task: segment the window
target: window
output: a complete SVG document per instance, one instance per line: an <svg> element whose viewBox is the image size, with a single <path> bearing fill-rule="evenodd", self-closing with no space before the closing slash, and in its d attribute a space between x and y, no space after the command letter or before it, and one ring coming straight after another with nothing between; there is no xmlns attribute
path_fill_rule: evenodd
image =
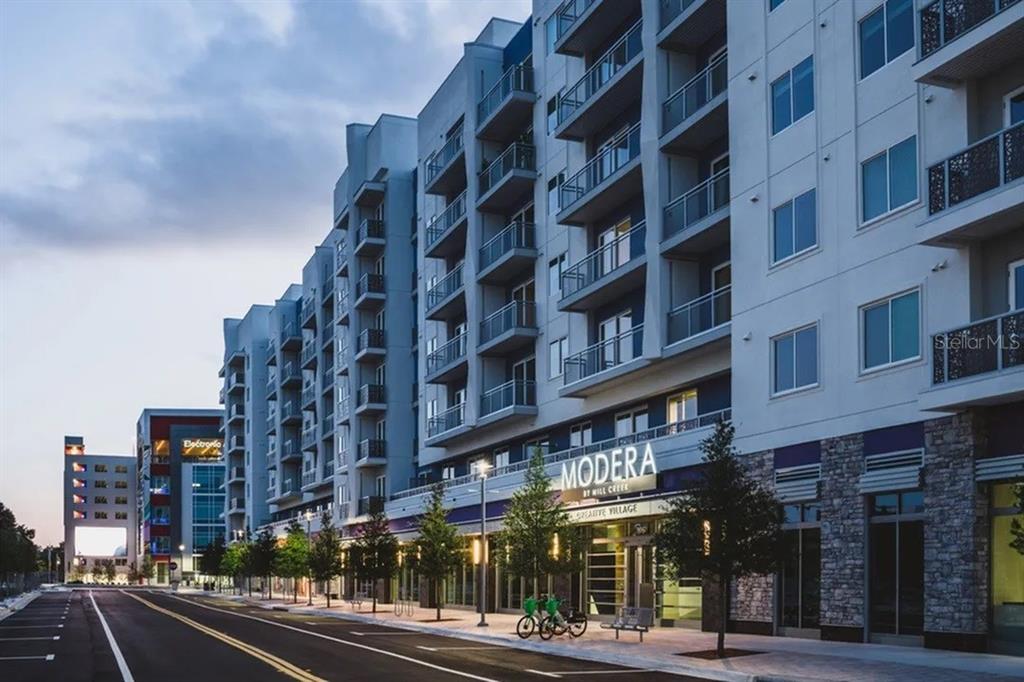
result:
<svg viewBox="0 0 1024 682"><path fill-rule="evenodd" d="M541 456L546 456L550 451L550 443L547 437L527 441L524 445L524 453L526 460L532 457L535 451L540 451Z"/></svg>
<svg viewBox="0 0 1024 682"><path fill-rule="evenodd" d="M924 577L923 494L919 491L875 495L868 500L869 520L868 576L869 590L869 626L872 633L885 634L921 635L923 628Z"/></svg>
<svg viewBox="0 0 1024 682"><path fill-rule="evenodd" d="M125 489L128 487L127 482L126 480L115 480L114 487L117 489Z"/></svg>
<svg viewBox="0 0 1024 682"><path fill-rule="evenodd" d="M631 435L639 432L644 431L648 428L648 415L646 407L637 409L617 414L615 420L615 435L617 438Z"/></svg>
<svg viewBox="0 0 1024 682"><path fill-rule="evenodd" d="M557 126L558 120L557 116L558 106L558 100L562 92L558 92L555 97L548 100L546 109L547 115L546 119L547 123L547 132L549 135L553 133Z"/></svg>
<svg viewBox="0 0 1024 682"><path fill-rule="evenodd" d="M557 40L557 32L558 18L556 13L551 16L545 23L545 42L548 55L554 54L554 46Z"/></svg>
<svg viewBox="0 0 1024 682"><path fill-rule="evenodd" d="M667 399L667 424L674 425L680 430L685 429L687 421L696 418L698 414L697 397L697 389L690 389L679 394L672 396ZM675 427L671 432L675 432Z"/></svg>
<svg viewBox="0 0 1024 682"><path fill-rule="evenodd" d="M568 339L564 337L549 344L549 380L562 375L564 371L563 363L568 353Z"/></svg>
<svg viewBox="0 0 1024 682"><path fill-rule="evenodd" d="M115 473L119 473L124 474L128 473L128 469L127 465L115 465L115 470L114 468Z"/></svg>
<svg viewBox="0 0 1024 682"><path fill-rule="evenodd" d="M769 0L769 12L773 11L781 5L785 0Z"/></svg>
<svg viewBox="0 0 1024 682"><path fill-rule="evenodd" d="M1021 87L1004 96L1004 127L1010 127L1024 120L1024 87Z"/></svg>
<svg viewBox="0 0 1024 682"><path fill-rule="evenodd" d="M455 470L454 466L449 465L442 467L441 476L442 480L450 480L455 478Z"/></svg>
<svg viewBox="0 0 1024 682"><path fill-rule="evenodd" d="M592 425L590 421L578 424L572 425L570 429L570 448L583 447L592 444Z"/></svg>
<svg viewBox="0 0 1024 682"><path fill-rule="evenodd" d="M862 309L863 349L862 353L864 370L874 369L920 357L919 300L919 292L915 290L866 306Z"/></svg>
<svg viewBox="0 0 1024 682"><path fill-rule="evenodd" d="M780 394L816 385L818 381L818 329L816 324L778 336L772 340L773 394Z"/></svg>
<svg viewBox="0 0 1024 682"><path fill-rule="evenodd" d="M88 497L75 494L73 496L73 504L86 504L88 501Z"/></svg>
<svg viewBox="0 0 1024 682"><path fill-rule="evenodd" d="M73 488L83 488L87 487L87 482L84 480L75 478L73 481Z"/></svg>
<svg viewBox="0 0 1024 682"><path fill-rule="evenodd" d="M94 504L107 504L107 497L105 496L98 495L94 497Z"/></svg>
<svg viewBox="0 0 1024 682"><path fill-rule="evenodd" d="M107 488L107 481L105 480L97 480L95 481L94 482L94 487L97 488Z"/></svg>
<svg viewBox="0 0 1024 682"><path fill-rule="evenodd" d="M1024 309L1024 259L1013 262L1009 264L1009 311Z"/></svg>
<svg viewBox="0 0 1024 682"><path fill-rule="evenodd" d="M498 468L507 466L510 462L510 451L508 447L494 449L493 458L493 467Z"/></svg>
<svg viewBox="0 0 1024 682"><path fill-rule="evenodd" d="M73 512L73 518L77 520L78 519L87 519L87 512L83 511L75 510Z"/></svg>
<svg viewBox="0 0 1024 682"><path fill-rule="evenodd" d="M814 111L813 55L801 62L790 71L772 83L772 130L773 134L780 132L808 114Z"/></svg>
<svg viewBox="0 0 1024 682"><path fill-rule="evenodd" d="M777 263L816 246L816 191L811 189L773 210L773 247L772 262Z"/></svg>
<svg viewBox="0 0 1024 682"><path fill-rule="evenodd" d="M549 276L548 291L548 296L560 295L562 288L562 275L566 268L566 253L563 253L549 261L549 268L548 272Z"/></svg>
<svg viewBox="0 0 1024 682"><path fill-rule="evenodd" d="M94 471L98 473L105 473L109 470L108 469L106 464L99 464L99 463L94 466Z"/></svg>
<svg viewBox="0 0 1024 682"><path fill-rule="evenodd" d="M881 68L912 48L914 44L914 22L912 0L888 0L860 22L859 27L860 55L860 77L864 78Z"/></svg>
<svg viewBox="0 0 1024 682"><path fill-rule="evenodd" d="M107 519L108 515L106 511L97 511L95 512L94 513L94 518L97 519Z"/></svg>
<svg viewBox="0 0 1024 682"><path fill-rule="evenodd" d="M127 497L125 496L119 496L115 497L115 504L122 505L124 505L128 503Z"/></svg>
<svg viewBox="0 0 1024 682"><path fill-rule="evenodd" d="M564 169L548 180L547 190L548 198L548 215L554 215L560 208L560 196L559 187L564 182L565 174Z"/></svg>
<svg viewBox="0 0 1024 682"><path fill-rule="evenodd" d="M87 471L87 465L82 464L78 462L72 462L72 472L83 472Z"/></svg>
<svg viewBox="0 0 1024 682"><path fill-rule="evenodd" d="M787 505L783 507L784 518L782 551L783 559L779 572L778 609L778 623L784 627L803 628L819 628L821 551L820 534L820 505L816 502Z"/></svg>
<svg viewBox="0 0 1024 682"><path fill-rule="evenodd" d="M868 221L916 201L918 197L916 136L912 136L862 163L862 179L863 221Z"/></svg>

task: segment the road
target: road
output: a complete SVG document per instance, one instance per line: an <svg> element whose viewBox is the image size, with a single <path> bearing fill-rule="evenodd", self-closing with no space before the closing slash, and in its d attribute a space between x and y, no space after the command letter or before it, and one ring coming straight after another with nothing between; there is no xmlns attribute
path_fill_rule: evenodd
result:
<svg viewBox="0 0 1024 682"><path fill-rule="evenodd" d="M0 678L6 682L37 681L153 681L300 680L304 682L339 680L541 681L547 678L618 678L647 682L699 680L690 677L578 660L354 621L259 609L228 600L206 597L186 597L148 590L83 590L43 594L20 612L0 622Z"/></svg>

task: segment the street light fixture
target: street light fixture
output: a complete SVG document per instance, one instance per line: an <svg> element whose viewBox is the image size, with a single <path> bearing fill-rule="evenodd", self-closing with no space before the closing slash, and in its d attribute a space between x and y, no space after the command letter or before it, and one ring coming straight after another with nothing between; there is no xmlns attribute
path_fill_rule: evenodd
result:
<svg viewBox="0 0 1024 682"><path fill-rule="evenodd" d="M179 573L179 584L183 581L184 573L184 554L185 546L183 543L178 546L180 558Z"/></svg>
<svg viewBox="0 0 1024 682"><path fill-rule="evenodd" d="M486 523L486 484L487 474L492 465L485 461L479 461L476 465L480 477L481 489L481 525L480 584L480 620L477 627L487 627L486 617L487 575L487 563L488 557Z"/></svg>
<svg viewBox="0 0 1024 682"><path fill-rule="evenodd" d="M307 566L309 565L308 558L311 551L311 521L313 517L313 513L308 508L305 512L305 518L307 526ZM308 600L307 605L312 607L312 578L311 571L310 569L308 579Z"/></svg>

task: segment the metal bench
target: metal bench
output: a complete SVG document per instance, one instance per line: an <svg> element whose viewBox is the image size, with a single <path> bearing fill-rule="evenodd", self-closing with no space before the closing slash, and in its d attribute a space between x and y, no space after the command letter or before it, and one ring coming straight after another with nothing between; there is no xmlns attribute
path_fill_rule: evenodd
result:
<svg viewBox="0 0 1024 682"><path fill-rule="evenodd" d="M653 624L654 608L634 607L623 607L611 623L603 623L599 626L603 629L614 629L618 640L620 631L630 631L639 632L640 642L643 642L643 635Z"/></svg>

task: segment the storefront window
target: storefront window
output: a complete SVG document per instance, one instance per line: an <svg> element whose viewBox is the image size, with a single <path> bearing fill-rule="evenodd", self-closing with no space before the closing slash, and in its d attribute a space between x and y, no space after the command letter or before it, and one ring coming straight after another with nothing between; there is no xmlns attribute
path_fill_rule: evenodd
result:
<svg viewBox="0 0 1024 682"><path fill-rule="evenodd" d="M923 629L923 497L920 491L877 495L869 499L870 528L869 535L869 599L870 629L872 634L907 635L921 636Z"/></svg>
<svg viewBox="0 0 1024 682"><path fill-rule="evenodd" d="M821 551L820 528L820 507L818 503L784 505L784 560L779 574L778 621L782 628L813 629L819 627Z"/></svg>
<svg viewBox="0 0 1024 682"><path fill-rule="evenodd" d="M1009 545L1012 541L1011 527L1014 517L1024 524L1024 514L1017 507L1012 483L1001 483L992 485L992 626L992 651L998 653L1024 655L1024 556Z"/></svg>

